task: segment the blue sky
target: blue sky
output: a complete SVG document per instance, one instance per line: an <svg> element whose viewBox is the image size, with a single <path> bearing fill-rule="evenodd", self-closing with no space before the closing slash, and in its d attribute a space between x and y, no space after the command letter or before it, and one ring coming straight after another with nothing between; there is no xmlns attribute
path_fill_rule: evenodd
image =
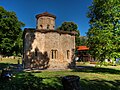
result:
<svg viewBox="0 0 120 90"><path fill-rule="evenodd" d="M88 6L90 6L92 2L92 0L0 0L0 6L3 6L6 10L10 11L14 11L17 15L18 19L26 24L25 28L35 28L36 26L36 20L35 15L42 13L47 11L48 12L52 14L56 15L57 19L56 17L56 27L60 26L64 21L72 21L78 25L78 28L80 31L81 36L85 36L87 31L88 31L89 27L89 20L86 16L88 11Z"/></svg>

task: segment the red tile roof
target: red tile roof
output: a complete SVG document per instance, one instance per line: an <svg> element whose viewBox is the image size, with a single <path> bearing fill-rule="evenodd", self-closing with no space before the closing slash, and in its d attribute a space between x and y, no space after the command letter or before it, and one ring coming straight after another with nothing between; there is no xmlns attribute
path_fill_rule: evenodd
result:
<svg viewBox="0 0 120 90"><path fill-rule="evenodd" d="M86 46L78 46L77 49L77 50L81 51L84 50L88 50L90 49Z"/></svg>

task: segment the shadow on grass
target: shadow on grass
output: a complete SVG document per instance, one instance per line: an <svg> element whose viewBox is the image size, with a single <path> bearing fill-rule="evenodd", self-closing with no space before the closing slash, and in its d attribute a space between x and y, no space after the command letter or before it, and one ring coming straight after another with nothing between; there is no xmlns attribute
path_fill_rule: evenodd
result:
<svg viewBox="0 0 120 90"><path fill-rule="evenodd" d="M11 64L7 63L0 63L0 70L4 69L2 68L6 68Z"/></svg>
<svg viewBox="0 0 120 90"><path fill-rule="evenodd" d="M82 79L80 80L81 90L120 90L120 80L111 81L103 80L90 80Z"/></svg>
<svg viewBox="0 0 120 90"><path fill-rule="evenodd" d="M2 80L0 81L0 90L62 90L62 86L60 81L60 78L57 78L57 77L54 78L51 80L51 78L41 78L41 77L37 77L30 73L25 73L23 72L23 73L19 73L16 75L16 77L12 78L12 80L11 81L4 81ZM47 80L48 82L46 83L44 81ZM49 79L53 82L49 82Z"/></svg>
<svg viewBox="0 0 120 90"><path fill-rule="evenodd" d="M81 67L77 67L77 68L72 70L72 72L80 72L93 73L100 73L113 74L120 74L120 70L113 69L109 68L95 67L89 66L79 66Z"/></svg>
<svg viewBox="0 0 120 90"><path fill-rule="evenodd" d="M45 78L34 76L33 74L29 73L21 72L23 73L19 73L15 75L17 76L11 79L13 80L9 81L0 81L0 90L63 90L62 81L61 83L62 78L60 77L45 77ZM80 82L81 90L120 90L120 80L111 81L105 80L96 79L92 80L84 79L80 79Z"/></svg>
<svg viewBox="0 0 120 90"><path fill-rule="evenodd" d="M16 70L20 71L21 70L22 72L23 67L22 69L22 64L17 64L5 63L0 63L0 70L7 68L11 69L12 70Z"/></svg>

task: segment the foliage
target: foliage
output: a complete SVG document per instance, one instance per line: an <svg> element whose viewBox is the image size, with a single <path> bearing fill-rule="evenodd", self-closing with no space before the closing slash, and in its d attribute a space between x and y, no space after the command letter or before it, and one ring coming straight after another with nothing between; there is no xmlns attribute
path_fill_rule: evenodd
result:
<svg viewBox="0 0 120 90"><path fill-rule="evenodd" d="M76 24L73 22L63 22L61 26L58 28L59 30L70 31L76 31L78 27L77 24Z"/></svg>
<svg viewBox="0 0 120 90"><path fill-rule="evenodd" d="M40 77L37 77L31 73L23 73L19 75L16 75L16 77L12 77L12 80L10 81L5 81L7 80L0 81L0 89L3 90L61 90L62 87L60 87L62 86L57 84L57 83L61 84L60 83L58 79L56 84L55 82L56 81L54 81L50 83L45 84L45 82L44 84L45 79ZM50 79L49 80L50 82Z"/></svg>
<svg viewBox="0 0 120 90"><path fill-rule="evenodd" d="M61 26L60 27L59 26L57 30L70 31L70 32L74 31L78 32L77 33L75 37L75 41L77 47L78 46L80 45L80 32L79 32L77 24L76 24L73 22L63 22Z"/></svg>
<svg viewBox="0 0 120 90"><path fill-rule="evenodd" d="M82 46L87 44L87 37L85 36L80 36L80 45Z"/></svg>
<svg viewBox="0 0 120 90"><path fill-rule="evenodd" d="M93 2L91 6L89 7L88 18L90 18L89 24L90 22L90 28L87 34L88 38L87 42L88 42L87 44L89 47L91 51L91 55L92 55L97 58L97 60L103 61L107 58L108 59L118 56L119 55L115 55L115 51L117 54L120 48L119 43L120 45L120 4L119 6L120 1L118 0L93 0Z"/></svg>
<svg viewBox="0 0 120 90"><path fill-rule="evenodd" d="M80 34L78 29L77 31L76 29L77 33L75 37L75 42L76 46L80 46L81 45Z"/></svg>
<svg viewBox="0 0 120 90"><path fill-rule="evenodd" d="M116 62L116 65L120 65L120 60Z"/></svg>
<svg viewBox="0 0 120 90"><path fill-rule="evenodd" d="M24 25L22 22L18 21L17 17L15 13L15 12L6 11L3 7L0 7L0 54L6 55L9 56L13 54L13 52L17 52L16 53L17 56L19 52L20 54L20 49L22 49L21 44L22 46L22 40L21 35L22 37L22 32L21 27L25 26ZM16 49L17 47L17 51Z"/></svg>
<svg viewBox="0 0 120 90"><path fill-rule="evenodd" d="M23 37L23 31L21 31L18 36L18 37L14 43L15 47L14 45L14 49L15 55L19 56L22 55L23 45L23 40L22 35Z"/></svg>
<svg viewBox="0 0 120 90"><path fill-rule="evenodd" d="M114 62L116 61L108 62L104 61L102 62L97 62L96 67L107 66L115 66L118 65Z"/></svg>
<svg viewBox="0 0 120 90"><path fill-rule="evenodd" d="M12 81L4 81L6 80L2 81L1 81L0 85L0 89L5 90L18 90L16 89L21 90L26 90L24 89L28 90L26 89L30 90L34 90L33 89L37 90L41 90L42 87L41 86L42 82L41 84L42 79L40 78L35 77L31 74L26 74L24 75L20 78L13 78ZM2 85L3 82L4 85ZM40 85L35 85L38 84Z"/></svg>

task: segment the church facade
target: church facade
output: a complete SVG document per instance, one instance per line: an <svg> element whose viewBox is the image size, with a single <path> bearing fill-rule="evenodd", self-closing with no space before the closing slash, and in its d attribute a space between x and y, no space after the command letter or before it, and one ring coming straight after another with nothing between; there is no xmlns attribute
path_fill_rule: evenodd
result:
<svg viewBox="0 0 120 90"><path fill-rule="evenodd" d="M74 59L75 41L75 34L74 32L70 32L59 30L55 30L55 22L56 16L52 15L47 12L44 13L36 15L36 29L29 28L25 28L24 31L23 52L23 62L24 68L33 69L65 69L69 68L74 67Z"/></svg>

